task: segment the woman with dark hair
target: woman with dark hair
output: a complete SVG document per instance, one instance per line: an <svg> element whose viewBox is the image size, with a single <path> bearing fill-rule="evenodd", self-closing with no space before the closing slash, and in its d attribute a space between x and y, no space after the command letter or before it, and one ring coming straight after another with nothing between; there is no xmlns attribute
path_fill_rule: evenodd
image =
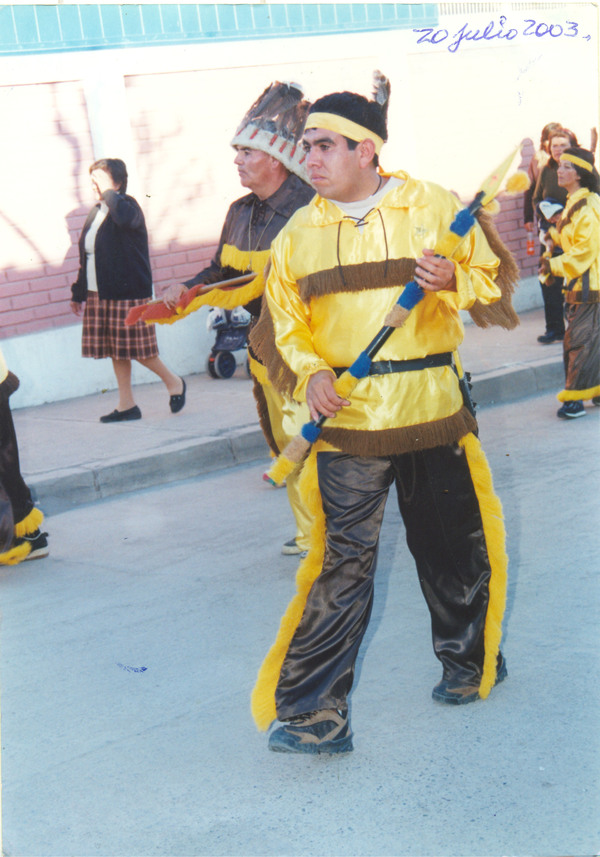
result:
<svg viewBox="0 0 600 857"><path fill-rule="evenodd" d="M134 399L131 382L131 361L135 360L157 375L167 387L171 412L176 413L185 405L186 383L160 361L154 326L126 325L125 320L130 310L152 298L152 282L147 231L142 210L134 198L126 194L127 182L126 164L121 160L108 158L95 161L89 169L93 186L98 202L89 213L79 240L80 270L72 289L71 310L79 316L84 303L82 345L82 356L96 359L111 357L119 392L119 407L100 418L101 422L108 423L141 419L142 414Z"/></svg>
<svg viewBox="0 0 600 857"><path fill-rule="evenodd" d="M543 168L547 163L550 156L548 147L549 143L549 137L551 133L558 130L562 127L560 123L552 122L545 125L541 133L539 148L532 157L528 169L528 174L530 181L530 186L524 194L524 225L527 232L532 232L534 228L534 223L533 194L535 190L537 182Z"/></svg>
<svg viewBox="0 0 600 857"><path fill-rule="evenodd" d="M537 211L540 202L546 199L550 199L564 206L566 202L567 194L566 190L559 185L557 178L558 163L562 152L570 146L578 146L577 139L574 133L567 129L561 127L550 132L548 140L549 159L546 165L541 170L533 195L533 206ZM544 306L546 332L538 337L538 342L545 345L556 341L560 341L564 338L565 328L563 308L562 284L559 278L551 277L544 282L540 282ZM543 221L539 224L543 230L549 229L549 223Z"/></svg>
<svg viewBox="0 0 600 857"><path fill-rule="evenodd" d="M586 414L582 401L591 399L595 405L600 405L600 198L600 178L594 166L594 156L590 151L577 147L570 147L561 154L557 174L559 184L568 194L565 209L557 227L549 230L551 238L564 250L560 256L541 260L540 275L550 274L563 280L568 326L564 340L565 389L557 396L564 403L557 413L560 418L573 419Z"/></svg>

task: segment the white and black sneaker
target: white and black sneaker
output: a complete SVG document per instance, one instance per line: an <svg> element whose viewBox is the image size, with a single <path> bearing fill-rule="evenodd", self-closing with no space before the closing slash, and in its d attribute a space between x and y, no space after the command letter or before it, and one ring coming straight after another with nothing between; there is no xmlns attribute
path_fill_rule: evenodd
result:
<svg viewBox="0 0 600 857"><path fill-rule="evenodd" d="M21 544L25 542L29 543L31 547L30 553L24 558L26 561L45 557L49 555L48 537L48 533L42 532L38 528L34 532L17 539L17 544Z"/></svg>
<svg viewBox="0 0 600 857"><path fill-rule="evenodd" d="M269 749L278 752L312 754L337 754L353 751L352 737L347 710L331 709L324 709L303 714L290 718L272 731L269 737Z"/></svg>
<svg viewBox="0 0 600 857"><path fill-rule="evenodd" d="M283 555L300 555L303 553L303 549L297 544L295 537L284 543L281 551Z"/></svg>

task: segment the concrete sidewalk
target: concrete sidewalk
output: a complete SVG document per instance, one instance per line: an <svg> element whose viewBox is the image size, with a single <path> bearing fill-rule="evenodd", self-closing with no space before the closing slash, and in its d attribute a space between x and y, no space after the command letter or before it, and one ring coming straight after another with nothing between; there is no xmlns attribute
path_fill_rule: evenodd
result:
<svg viewBox="0 0 600 857"><path fill-rule="evenodd" d="M215 380L205 374L187 376L187 399L185 409L175 416L170 413L166 391L161 383L137 386L134 393L144 416L141 421L107 425L99 422L99 417L115 408L118 394L114 391L14 411L24 476L46 514L55 514L87 503L139 489L172 482L262 459L268 464L269 452L260 430L252 390L252 382L240 366L230 380ZM474 400L480 407L519 399L546 390L553 396L563 385L562 343L541 346L535 339L544 329L543 309L522 313L520 326L511 332L496 328L482 330L469 323L460 353L464 368L472 374Z"/></svg>

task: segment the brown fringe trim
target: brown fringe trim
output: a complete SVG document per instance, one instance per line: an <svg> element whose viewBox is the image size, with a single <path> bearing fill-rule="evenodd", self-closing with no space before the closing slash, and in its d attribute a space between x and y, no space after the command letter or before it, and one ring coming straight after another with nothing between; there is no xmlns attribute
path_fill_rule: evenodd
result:
<svg viewBox="0 0 600 857"><path fill-rule="evenodd" d="M291 398L297 383L297 377L283 360L275 344L275 335L273 322L266 299L263 295L260 317L249 332L249 344L252 352L265 367L270 381L277 392L287 395Z"/></svg>
<svg viewBox="0 0 600 857"><path fill-rule="evenodd" d="M400 259L344 266L313 273L297 282L301 299L307 304L311 298L334 293L376 289L388 286L403 285L413 279L416 267L416 260L404 257ZM519 318L512 305L512 295L519 280L519 269L513 256L501 239L490 215L480 210L477 217L492 251L500 258L500 264L496 282L502 293L501 300L489 306L476 303L469 311L474 322L481 328L497 325L509 330L519 325ZM249 340L251 351L266 368L270 380L276 390L291 397L297 384L297 377L283 360L275 344L275 333L266 298L263 296L260 318L250 331Z"/></svg>
<svg viewBox="0 0 600 857"><path fill-rule="evenodd" d="M384 261L340 266L330 269L313 273L299 280L298 287L301 299L307 304L311 298L334 293L359 291L404 285L413 278L416 267L416 260L409 258L401 258Z"/></svg>
<svg viewBox="0 0 600 857"><path fill-rule="evenodd" d="M253 376L253 394L255 399L260 426L266 441L269 447L275 456L279 455L280 453L272 433L272 431L266 398L261 384Z"/></svg>
<svg viewBox="0 0 600 857"><path fill-rule="evenodd" d="M583 197L585 198L579 200L559 221L556 228L559 234L565 226L570 222L571 222L573 214L575 213L587 205L587 197Z"/></svg>
<svg viewBox="0 0 600 857"><path fill-rule="evenodd" d="M477 422L464 405L460 411L449 417L435 421L412 426L376 431L367 430L361 431L323 427L321 438L343 452L354 455L377 456L395 455L424 450L455 443L466 435L477 431Z"/></svg>
<svg viewBox="0 0 600 857"><path fill-rule="evenodd" d="M590 291L586 301L581 301L582 295L581 290L572 289L572 290L563 291L565 304L577 304L584 305L582 304L600 303L600 292L596 290Z"/></svg>
<svg viewBox="0 0 600 857"><path fill-rule="evenodd" d="M508 330L516 328L519 324L519 318L512 305L512 296L520 278L519 268L512 254L501 239L491 217L487 212L480 210L476 216L491 249L500 260L496 283L502 294L500 300L493 304L487 306L477 302L468 310L472 320L480 327L485 328L496 325Z"/></svg>

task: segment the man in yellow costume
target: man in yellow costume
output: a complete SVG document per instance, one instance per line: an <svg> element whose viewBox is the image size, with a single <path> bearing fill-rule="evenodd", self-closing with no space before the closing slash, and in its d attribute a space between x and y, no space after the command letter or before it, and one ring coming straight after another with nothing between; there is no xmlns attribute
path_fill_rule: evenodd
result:
<svg viewBox="0 0 600 857"><path fill-rule="evenodd" d="M23 561L45 557L49 553L47 533L42 533L39 528L44 518L43 513L35 506L31 492L21 475L18 444L9 399L19 386L19 380L16 375L8 370L2 353L0 350L0 508L2 512L0 526L0 565L13 565Z"/></svg>
<svg viewBox="0 0 600 857"><path fill-rule="evenodd" d="M315 192L306 182L303 150L299 144L309 104L296 84L273 82L254 103L240 124L231 143L236 152L234 162L237 166L241 184L249 189L249 193L232 203L227 214L216 253L210 265L185 283L171 286L162 298L165 304L174 309L185 290L200 284L208 284L237 277L250 271L258 274L250 284L228 292L217 288L192 300L188 308L190 312L203 305L232 309L243 304L252 316L249 361L254 381L254 391L262 429L274 455L279 453L308 416L306 409L275 390L253 349L253 344L259 340L272 353L272 326L265 307L261 318L262 297L264 290L264 270L268 262L271 242L295 211L308 203ZM296 523L296 536L283 544L283 554L303 554L308 547L311 520L299 497L296 474L287 480L287 494ZM284 431L284 418L289 432Z"/></svg>
<svg viewBox="0 0 600 857"><path fill-rule="evenodd" d="M307 499L317 486L323 514L304 566L316 560L319 569L301 596L302 565L298 573L300 606L292 602L280 627L280 638L288 637L282 657L267 655L253 694L253 713L260 729L277 718L268 740L271 750L296 753L339 753L353 750L348 705L356 657L370 618L379 534L388 491L395 482L399 507L431 618L434 653L442 665L442 679L432 691L435 701L462 705L484 697L508 674L500 646L507 563L501 506L493 491L489 469L479 443L474 413L461 394L455 360L464 332L458 310L484 308L504 297L496 282L500 263L478 223L461 243L452 260L436 256L434 248L461 207L455 196L436 185L379 168L379 152L387 137L388 80L379 74L373 100L348 92L328 94L311 105L303 137L308 177L318 195L295 215L274 241L266 292L280 353L295 377L294 399L307 402L312 419L328 418L303 470ZM369 374L357 384L349 402L335 393L334 382L376 334L407 283L413 278L426 293L401 328L396 329L375 357ZM495 233L494 246L505 249Z"/></svg>

